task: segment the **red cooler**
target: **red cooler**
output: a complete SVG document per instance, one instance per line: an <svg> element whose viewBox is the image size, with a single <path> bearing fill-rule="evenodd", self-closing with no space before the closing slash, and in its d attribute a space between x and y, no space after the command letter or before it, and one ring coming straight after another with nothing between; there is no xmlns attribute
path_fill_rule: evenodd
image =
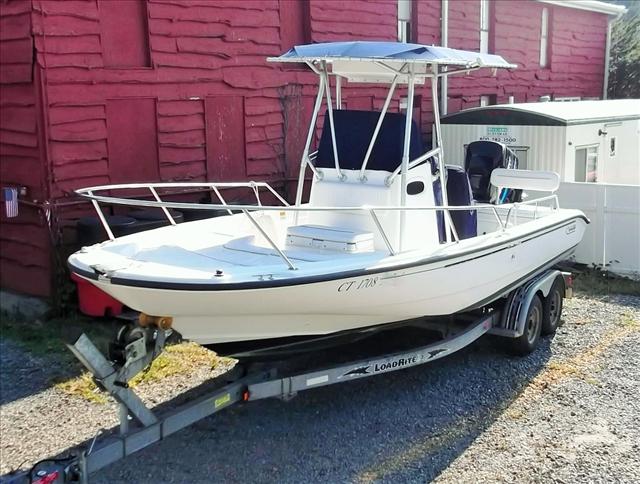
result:
<svg viewBox="0 0 640 484"><path fill-rule="evenodd" d="M78 293L79 308L82 313L91 316L101 317L104 316L115 316L121 314L124 306L118 301L86 280L72 273L71 278L76 282Z"/></svg>

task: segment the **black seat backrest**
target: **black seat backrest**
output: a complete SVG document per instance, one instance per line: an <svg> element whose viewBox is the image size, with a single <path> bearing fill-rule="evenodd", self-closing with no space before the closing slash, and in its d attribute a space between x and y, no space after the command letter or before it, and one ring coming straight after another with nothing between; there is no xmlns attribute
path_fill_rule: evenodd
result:
<svg viewBox="0 0 640 484"><path fill-rule="evenodd" d="M491 199L491 190L490 179L493 169L504 166L504 146L498 143L486 141L476 141L468 145L465 157L465 170L468 176L474 199L483 202L489 202Z"/></svg>
<svg viewBox="0 0 640 484"><path fill-rule="evenodd" d="M341 110L333 110L337 149L340 169L360 170L370 142L372 138L380 113L373 111ZM379 170L391 172L401 165L406 118L404 114L387 112L385 116L367 165L367 170ZM334 168L335 164L328 113L326 112L315 165L321 168ZM423 153L419 130L416 123L412 121L409 156L411 160L418 157Z"/></svg>
<svg viewBox="0 0 640 484"><path fill-rule="evenodd" d="M453 206L468 206L473 204L473 197L469 180L466 173L462 167L450 165L446 165L447 201L448 205ZM474 210L451 210L450 213L453 224L460 240L466 239L477 235L477 212ZM441 210L436 212L440 243L445 242L446 238L446 234L444 214ZM439 176L434 182L434 199L435 205L442 206L442 193Z"/></svg>
<svg viewBox="0 0 640 484"><path fill-rule="evenodd" d="M473 196L468 176L462 167L447 165L447 194L448 204L452 206L468 206L473 204ZM460 240L477 236L477 212L474 210L456 210L450 212L452 220Z"/></svg>

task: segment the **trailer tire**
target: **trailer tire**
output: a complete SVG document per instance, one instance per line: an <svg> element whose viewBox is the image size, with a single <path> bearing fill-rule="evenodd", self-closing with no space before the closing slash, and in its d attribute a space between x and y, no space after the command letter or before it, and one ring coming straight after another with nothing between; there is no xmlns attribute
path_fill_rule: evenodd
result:
<svg viewBox="0 0 640 484"><path fill-rule="evenodd" d="M542 329L544 309L540 296L536 294L531 301L527 312L523 334L516 338L508 340L508 350L513 354L521 356L527 355L534 351L538 345Z"/></svg>
<svg viewBox="0 0 640 484"><path fill-rule="evenodd" d="M563 277L558 277L554 282L547 296L544 301L543 308L542 335L550 335L555 333L560 323L563 306L564 290L565 292Z"/></svg>

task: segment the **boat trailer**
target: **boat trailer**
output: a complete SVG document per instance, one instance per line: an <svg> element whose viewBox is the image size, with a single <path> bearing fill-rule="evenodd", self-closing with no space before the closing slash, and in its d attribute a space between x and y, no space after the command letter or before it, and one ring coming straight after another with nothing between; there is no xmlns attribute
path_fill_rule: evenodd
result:
<svg viewBox="0 0 640 484"><path fill-rule="evenodd" d="M235 404L270 398L291 399L298 393L310 389L369 377L431 362L451 354L469 345L486 333L504 337L508 347L511 341L515 343L510 349L523 355L536 348L541 333L545 333L540 306L558 314L545 314L559 320L563 297L572 297L572 274L552 269L538 274L510 293L501 307L488 307L462 316L456 325L462 329L451 334L451 321L425 323L431 329L440 330L447 336L436 342L372 358L367 358L286 376L278 376L276 367L253 371L237 365L231 371L215 379L220 383L203 395L161 415L149 409L129 386L128 382L138 373L148 367L163 350L169 330L163 329L162 324L137 326L130 332L119 334L113 350L121 355L117 362L108 360L85 334L67 346L91 373L98 386L109 394L119 403L120 432L98 440L99 434L83 449L69 452L69 457L45 459L37 463L29 471L19 471L0 477L1 484L35 483L40 484L87 483L91 474L161 440L180 430ZM546 329L548 333L555 331L554 327ZM534 328L531 333L532 319Z"/></svg>

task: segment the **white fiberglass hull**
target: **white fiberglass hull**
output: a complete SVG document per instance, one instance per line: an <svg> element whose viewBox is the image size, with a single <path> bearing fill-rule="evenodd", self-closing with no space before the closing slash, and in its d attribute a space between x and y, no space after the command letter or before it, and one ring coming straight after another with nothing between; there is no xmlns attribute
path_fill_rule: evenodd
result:
<svg viewBox="0 0 640 484"><path fill-rule="evenodd" d="M128 284L115 283L106 278L87 278L101 289L132 308L152 315L173 316L173 327L186 338L205 344L287 337L326 334L420 317L452 314L488 303L541 270L570 255L583 236L587 219L579 212L563 210L558 214L508 229L504 232L491 234L450 245L435 255L415 253L413 257L387 257L378 263L358 271L338 272L321 277L291 277L285 280L261 281L235 290L232 285L212 285L203 290L150 287L144 283ZM73 258L69 261L73 270L83 276L87 274L77 270Z"/></svg>

